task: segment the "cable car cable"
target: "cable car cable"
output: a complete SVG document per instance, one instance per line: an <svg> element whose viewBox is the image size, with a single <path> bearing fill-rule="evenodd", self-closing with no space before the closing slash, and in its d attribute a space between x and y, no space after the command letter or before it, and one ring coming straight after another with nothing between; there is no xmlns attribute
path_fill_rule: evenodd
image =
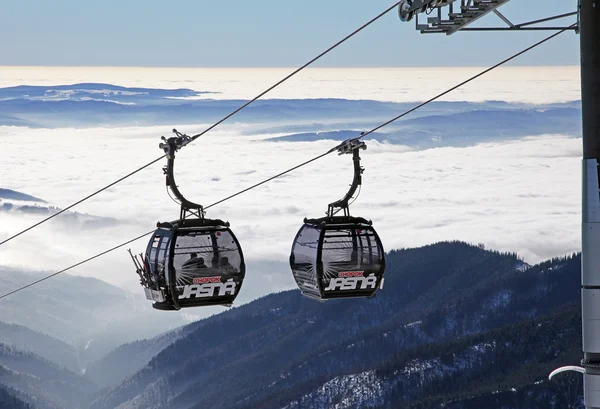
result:
<svg viewBox="0 0 600 409"><path fill-rule="evenodd" d="M445 95L449 92L478 78L482 75L510 61L526 52L531 50L571 28L565 28L549 36L544 39L504 60L500 63L489 68L444 92L439 94L425 102L420 104L389 121L363 134L358 138L362 138L416 110L436 100ZM72 269L93 260L153 233L153 230L135 238L66 268L43 278L9 292L0 296L0 300L10 295L14 294L45 280ZM326 152L265 180L218 201L203 208L206 209L217 205L284 175L292 171L309 164L337 150L343 143ZM9 240L3 241L0 245ZM162 159L162 157L155 161Z"/></svg>
<svg viewBox="0 0 600 409"><path fill-rule="evenodd" d="M396 8L403 0L397 2L375 17L321 53L317 56L276 83L211 126L203 131L191 137L190 141L186 142L184 146L194 141L227 120L257 100L306 68L375 22ZM44 223L113 186L166 157L166 154L144 165L114 182L100 189L56 213L15 234L0 242L0 246Z"/></svg>

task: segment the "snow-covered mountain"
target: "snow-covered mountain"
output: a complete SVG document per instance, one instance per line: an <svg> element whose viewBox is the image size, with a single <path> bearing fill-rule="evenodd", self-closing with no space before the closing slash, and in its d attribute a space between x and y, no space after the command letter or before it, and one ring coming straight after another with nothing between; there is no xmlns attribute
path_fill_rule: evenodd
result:
<svg viewBox="0 0 600 409"><path fill-rule="evenodd" d="M136 336L155 329L163 316L151 310L147 315L119 290L97 280L65 276L50 280L40 290L40 300L16 298L21 302L0 304L0 317L21 318L20 324L54 334L55 338L16 325L0 324L0 387L12 397L40 409L220 409L370 408L385 409L394 407L472 409L484 407L518 407L534 409L551 401L563 405L576 398L564 393L564 384L574 390L580 382L573 377L550 383L545 380L549 371L560 365L577 363L580 356L579 278L581 257L576 255L529 266L513 254L496 252L459 242L446 242L415 249L403 249L388 253L386 287L372 300L338 300L321 303L302 297L297 290L273 294L209 318L140 341L126 340L125 327ZM83 356L87 372L75 370ZM86 355L96 342L102 347ZM103 297L88 300L92 293ZM5 273L3 279L19 276Z"/></svg>
<svg viewBox="0 0 600 409"><path fill-rule="evenodd" d="M389 361L369 370L337 376L289 403L283 409L309 409L328 408L345 409L364 408L383 409L400 407L455 408L540 408L552 403L559 407L581 407L581 377L573 374L564 374L561 379L547 380L547 376L552 370L575 360L581 353L579 349L581 318L577 307L573 306L538 318L445 343L428 344L403 351L390 357Z"/></svg>
<svg viewBox="0 0 600 409"><path fill-rule="evenodd" d="M128 408L176 409L225 408L310 408L409 407L428 402L435 405L454 400L465 400L476 383L465 368L470 368L481 377L487 373L491 376L476 396L496 396L492 392L509 390L507 384L519 389L534 386L546 376L550 367L568 361L579 348L576 305L579 300L580 256L557 259L528 268L513 254L503 254L456 242L390 252L388 258L388 270L385 289L373 300L340 300L321 303L303 298L296 290L274 294L191 325L189 333L168 346L139 371L120 383L99 392L92 402L91 409ZM560 338L549 343L547 330L550 322ZM546 341L549 348L524 357ZM521 345L516 339L531 336Z"/></svg>

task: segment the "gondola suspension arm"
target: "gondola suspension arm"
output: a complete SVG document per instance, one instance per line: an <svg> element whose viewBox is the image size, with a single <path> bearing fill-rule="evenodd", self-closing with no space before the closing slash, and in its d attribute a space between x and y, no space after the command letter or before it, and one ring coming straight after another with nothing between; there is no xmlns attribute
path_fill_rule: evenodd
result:
<svg viewBox="0 0 600 409"><path fill-rule="evenodd" d="M160 138L165 142L158 145L166 154L167 160L167 164L163 169L163 171L166 176L166 184L171 190L175 196L181 203L180 220L184 220L191 215L196 216L200 219L204 219L205 212L202 205L187 200L180 191L175 181L174 170L175 152L187 144L192 139L187 135L183 134L174 129L173 132L176 136L167 139L163 136Z"/></svg>
<svg viewBox="0 0 600 409"><path fill-rule="evenodd" d="M343 198L328 205L328 209L327 216L331 218L340 211L343 210L346 217L350 216L349 207L349 202L362 182L362 173L364 172L364 168L360 164L359 150L366 150L366 146L365 142L361 141L360 138L352 138L345 141L333 149L337 150L339 155L348 154L352 153L354 166L354 175L352 183L349 190Z"/></svg>

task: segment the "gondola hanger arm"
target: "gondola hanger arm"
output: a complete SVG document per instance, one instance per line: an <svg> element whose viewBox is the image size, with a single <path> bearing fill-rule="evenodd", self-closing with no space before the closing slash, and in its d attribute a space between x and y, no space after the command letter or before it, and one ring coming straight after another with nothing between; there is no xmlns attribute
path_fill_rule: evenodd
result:
<svg viewBox="0 0 600 409"><path fill-rule="evenodd" d="M179 190L174 178L174 170L175 152L191 141L191 137L188 136L179 132L173 128L173 132L176 136L168 138L168 139L161 135L161 140L165 141L159 144L159 148L163 149L166 154L167 160L167 164L163 169L166 176L166 183L181 204L180 220L184 220L189 216L195 216L203 220L205 212L202 205L187 200Z"/></svg>
<svg viewBox="0 0 600 409"><path fill-rule="evenodd" d="M334 149L337 150L339 155L349 154L353 154L354 174L352 183L349 190L343 198L335 202L329 204L327 214L328 217L332 217L337 213L342 210L344 211L344 216L350 216L349 209L349 202L362 182L362 173L364 172L364 168L360 164L360 159L359 150L366 150L366 143L360 140L362 133L360 137L348 139Z"/></svg>

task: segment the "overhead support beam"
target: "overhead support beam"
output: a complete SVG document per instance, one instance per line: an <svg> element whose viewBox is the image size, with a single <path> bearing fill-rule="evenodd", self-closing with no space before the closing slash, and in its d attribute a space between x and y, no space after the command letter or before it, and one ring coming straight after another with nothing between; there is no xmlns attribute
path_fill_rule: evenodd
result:
<svg viewBox="0 0 600 409"><path fill-rule="evenodd" d="M419 24L419 16L416 17L416 27L422 34L443 33L450 35L460 31L548 31L571 30L578 32L579 28L579 24L575 25L555 26L535 26L539 24L564 18L578 15L578 12L572 12L531 21L517 24L514 24L497 10L493 10L496 15L508 26L504 27L468 27L466 26L476 20L474 20L457 27L452 17L453 13L449 13L448 20L443 20L442 18L428 19L428 24Z"/></svg>
<svg viewBox="0 0 600 409"><path fill-rule="evenodd" d="M507 3L510 0L491 0L487 1L481 0L478 2L473 1L473 5L467 6L461 6L461 13L451 13L449 21L453 22L452 23L446 33L447 35L451 35L471 24L493 11L497 8ZM445 22L441 21L442 25Z"/></svg>
<svg viewBox="0 0 600 409"><path fill-rule="evenodd" d="M529 22L523 23L516 25L519 27L523 27L542 23L559 19L578 15L577 11L573 12L571 12L558 15L541 19L535 20Z"/></svg>
<svg viewBox="0 0 600 409"><path fill-rule="evenodd" d="M493 10L496 15L510 27L515 27L515 25L503 15L499 10L495 9Z"/></svg>
<svg viewBox="0 0 600 409"><path fill-rule="evenodd" d="M579 27L575 26L563 26L541 27L518 27L491 27L471 28L471 27L460 30L463 31L553 31L568 30L577 31ZM433 31L430 33L434 33Z"/></svg>
<svg viewBox="0 0 600 409"><path fill-rule="evenodd" d="M561 14L517 24L513 23L497 9L511 0L406 0L398 6L399 16L402 21L411 21L414 16L416 29L424 34L436 34L443 33L451 35L459 31L546 31L571 30L578 32L579 24L574 25L570 24L562 26L540 26L540 24L577 15L579 23L579 16L578 11ZM493 27L468 27L473 23L492 12L507 26ZM431 17L426 17L426 23L420 22L419 16L424 13Z"/></svg>

